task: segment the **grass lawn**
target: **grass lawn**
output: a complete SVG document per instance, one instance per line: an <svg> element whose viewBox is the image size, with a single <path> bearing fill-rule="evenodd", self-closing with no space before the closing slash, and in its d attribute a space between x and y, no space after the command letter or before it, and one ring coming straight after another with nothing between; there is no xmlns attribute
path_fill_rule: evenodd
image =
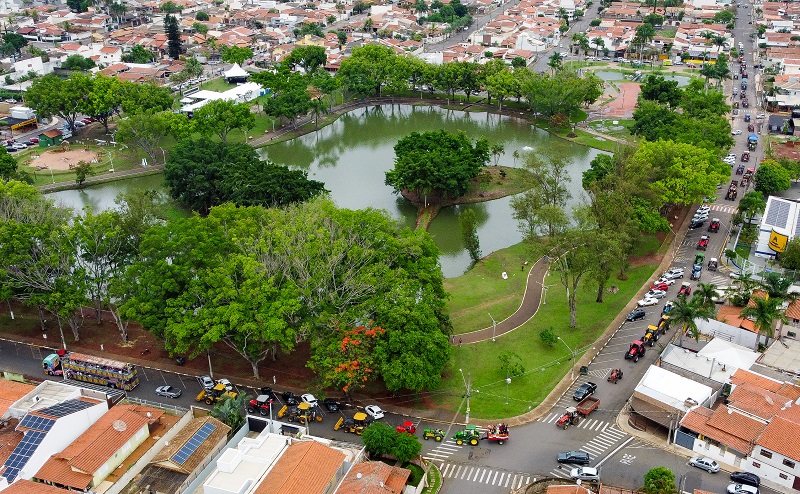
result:
<svg viewBox="0 0 800 494"><path fill-rule="evenodd" d="M740 243L736 245L735 251L740 258L748 259L750 254L751 249L750 245Z"/></svg>
<svg viewBox="0 0 800 494"><path fill-rule="evenodd" d="M442 480L441 473L436 466L432 462L428 462L429 467L427 481L428 479L428 487L424 488L421 494L433 494L437 493L441 484Z"/></svg>
<svg viewBox="0 0 800 494"><path fill-rule="evenodd" d="M97 153L98 162L91 167L98 174L106 173L110 168L113 159L113 168L117 171L123 171L139 167L141 163L140 159L132 153L122 150L120 146L113 147L109 146L98 146L90 143L89 150ZM54 147L45 150L37 147L25 150L15 155L19 164L20 170L31 173L34 179L34 186L74 181L76 177L74 170L53 170L51 175L51 170L36 170L28 166L32 154L42 154L46 152L51 152L58 148ZM73 149L80 144L73 143Z"/></svg>
<svg viewBox="0 0 800 494"><path fill-rule="evenodd" d="M617 138L629 140L635 140L635 136L631 135L630 128L634 125L635 121L631 119L606 119L602 120L596 120L589 123L590 128L594 130ZM617 127L622 125L623 129L611 129L611 127ZM615 124L611 123L613 122L618 122Z"/></svg>
<svg viewBox="0 0 800 494"><path fill-rule="evenodd" d="M213 79L205 82L200 85L200 90L206 90L219 92L223 92L229 89L236 87L236 84L232 84L227 82L224 78L220 77L220 78Z"/></svg>
<svg viewBox="0 0 800 494"><path fill-rule="evenodd" d="M416 487L422 479L425 473L423 469L419 466L415 464L411 463L405 463L401 467L411 471L411 475L409 476L407 484Z"/></svg>
<svg viewBox="0 0 800 494"><path fill-rule="evenodd" d="M464 386L459 368L469 372L474 391L471 401L471 414L476 418L491 419L517 415L526 412L539 404L572 366L570 355L564 345L547 346L540 340L540 331L549 327L580 355L590 348L611 321L625 306L655 269L656 265L646 265L628 270L628 280L622 281L612 278L608 284L620 288L616 294L606 293L602 304L595 303L596 285L586 280L580 285L578 296L577 325L575 329L569 329L569 313L566 306L566 294L557 274L552 273L544 280L548 290L546 301L532 320L522 327L494 341L454 348L452 357L444 373L442 385L435 393L437 402L454 410L461 405ZM499 320L516 310L520 300L510 295L513 286L524 282L520 271L513 268L523 260L535 261L534 256L526 256L523 246L517 245L493 254L489 259L459 278L447 280L447 288L451 295L449 307L457 333L487 327L491 321L487 312ZM506 352L513 352L520 356L525 372L521 377L513 377L508 390L508 405L506 399L505 374L501 371L499 357ZM498 273L505 270L509 273L509 280L501 280ZM480 300L498 300L494 303L481 304ZM508 285L498 289L500 283Z"/></svg>
<svg viewBox="0 0 800 494"><path fill-rule="evenodd" d="M658 251L660 246L661 242L655 235L649 234L641 234L638 238L632 249L631 257L641 257Z"/></svg>

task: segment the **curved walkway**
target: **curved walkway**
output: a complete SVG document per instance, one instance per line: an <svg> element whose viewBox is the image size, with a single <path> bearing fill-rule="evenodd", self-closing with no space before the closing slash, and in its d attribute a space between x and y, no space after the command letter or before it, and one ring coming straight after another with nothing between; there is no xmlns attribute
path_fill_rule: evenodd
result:
<svg viewBox="0 0 800 494"><path fill-rule="evenodd" d="M543 284L544 278L548 270L548 265L546 257L542 257L532 266L528 274L526 287L520 307L515 312L505 319L497 323L496 327L490 326L486 328L454 336L450 339L453 345L468 344L476 343L492 339L508 333L520 327L531 319L538 311L542 300Z"/></svg>

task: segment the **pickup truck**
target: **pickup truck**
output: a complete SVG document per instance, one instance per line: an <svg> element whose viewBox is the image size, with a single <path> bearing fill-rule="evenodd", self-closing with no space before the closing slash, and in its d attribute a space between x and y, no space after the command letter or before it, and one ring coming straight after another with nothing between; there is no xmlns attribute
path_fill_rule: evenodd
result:
<svg viewBox="0 0 800 494"><path fill-rule="evenodd" d="M576 408L579 413L584 416L588 416L592 412L598 408L600 403L600 399L592 396L588 396L577 404Z"/></svg>

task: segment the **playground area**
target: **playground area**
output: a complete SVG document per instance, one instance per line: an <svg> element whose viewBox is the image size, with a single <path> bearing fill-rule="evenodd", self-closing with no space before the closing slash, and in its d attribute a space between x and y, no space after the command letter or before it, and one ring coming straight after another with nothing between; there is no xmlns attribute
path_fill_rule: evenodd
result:
<svg viewBox="0 0 800 494"><path fill-rule="evenodd" d="M641 91L640 84L631 82L617 83L620 92L618 96L607 104L602 112L603 118L608 118L615 117L623 119L631 119L636 106L639 92Z"/></svg>
<svg viewBox="0 0 800 494"><path fill-rule="evenodd" d="M28 165L37 170L41 170L48 169L57 171L73 169L78 163L82 161L94 164L99 162L98 153L82 148L78 149L69 149L53 148L37 154L39 149L34 150ZM71 146L76 148L79 146Z"/></svg>

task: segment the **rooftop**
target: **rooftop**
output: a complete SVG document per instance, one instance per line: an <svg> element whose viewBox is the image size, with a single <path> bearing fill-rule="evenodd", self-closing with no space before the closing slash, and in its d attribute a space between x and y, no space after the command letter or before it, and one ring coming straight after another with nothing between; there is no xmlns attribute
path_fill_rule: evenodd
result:
<svg viewBox="0 0 800 494"><path fill-rule="evenodd" d="M761 436L757 440L756 444L794 460L800 459L800 441L786 439L800 437L800 424L779 417L775 417L766 428Z"/></svg>
<svg viewBox="0 0 800 494"><path fill-rule="evenodd" d="M339 488L336 494L400 494L403 490L411 471L404 468L394 467L380 461L368 461L354 465Z"/></svg>
<svg viewBox="0 0 800 494"><path fill-rule="evenodd" d="M253 493L256 494L265 494L277 492L284 494L322 494L326 492L329 485L336 479L337 473L343 465L346 458L344 453L312 440L292 443Z"/></svg>
<svg viewBox="0 0 800 494"><path fill-rule="evenodd" d="M0 417L3 417L10 407L14 403L22 398L26 395L34 390L35 386L28 384L4 379L0 379Z"/></svg>

